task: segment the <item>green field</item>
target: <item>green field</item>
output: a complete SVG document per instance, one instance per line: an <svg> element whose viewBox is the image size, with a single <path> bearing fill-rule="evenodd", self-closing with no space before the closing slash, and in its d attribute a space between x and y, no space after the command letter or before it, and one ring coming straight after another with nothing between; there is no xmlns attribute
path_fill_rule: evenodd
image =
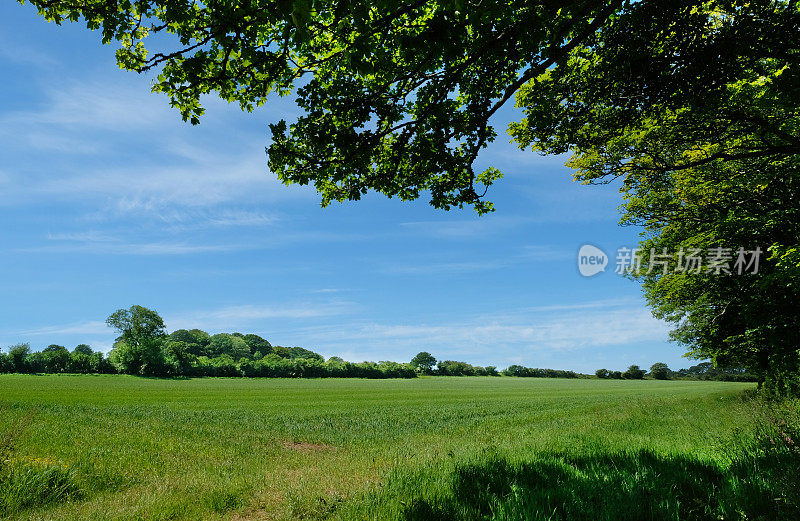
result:
<svg viewBox="0 0 800 521"><path fill-rule="evenodd" d="M407 380L303 379L150 379L113 375L0 375L0 417L7 426L33 413L12 462L30 469L54 467L65 494L44 506L7 503L6 512L13 519L409 519L728 519L738 517L737 509L769 517L775 507L769 485L753 483L753 470L737 470L736 449L752 441L757 412L745 393L752 385L719 382L574 380L497 377L433 377Z"/></svg>

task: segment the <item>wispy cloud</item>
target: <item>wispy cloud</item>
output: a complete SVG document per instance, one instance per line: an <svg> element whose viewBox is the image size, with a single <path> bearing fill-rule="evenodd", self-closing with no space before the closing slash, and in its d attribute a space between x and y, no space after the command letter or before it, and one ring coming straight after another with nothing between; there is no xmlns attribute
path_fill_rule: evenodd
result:
<svg viewBox="0 0 800 521"><path fill-rule="evenodd" d="M255 248L255 245L242 243L218 244L194 244L178 242L153 242L147 243L125 242L111 238L100 237L96 240L91 238L85 239L80 238L80 234L76 234L76 239L68 239L59 243L16 249L15 251L26 253L77 253L115 255L181 255L216 252L228 252L241 251Z"/></svg>
<svg viewBox="0 0 800 521"><path fill-rule="evenodd" d="M145 128L155 128L163 125L169 117L172 121L176 118L163 98L153 96L145 90L125 83L91 82L73 83L46 90L44 94L44 100L38 109L7 113L1 120L4 127L12 127L17 131L21 129L56 127L63 129L91 128L112 131L116 133L135 132Z"/></svg>
<svg viewBox="0 0 800 521"><path fill-rule="evenodd" d="M51 326L47 326L7 333L6 336L12 335L18 338L39 337L46 336L51 337L61 335L108 335L111 331L108 325L100 321L85 321L71 324Z"/></svg>
<svg viewBox="0 0 800 521"><path fill-rule="evenodd" d="M51 68L60 64L51 56L31 46L9 39L5 34L0 39L0 60L13 63L23 64L40 68Z"/></svg>
<svg viewBox="0 0 800 521"><path fill-rule="evenodd" d="M194 209L196 220L207 226L262 226L273 218L268 214L230 210L230 214L202 215L202 209L235 203L239 206L308 197L314 190L307 188L287 188L267 171L263 131L249 131L236 124L231 115L242 117L238 108L214 104L217 113L209 115L205 125L196 128L183 123L164 97L150 93L143 82L124 83L105 80L68 84L62 88L45 90L41 102L28 109L0 113L0 137L18 159L6 158L15 167L5 172L13 181L14 190L0 204L14 205L46 201L81 202L96 219L117 219L129 216L183 214L188 217L179 221L182 226L199 226L197 222L187 222ZM53 152L60 152L58 164L53 164Z"/></svg>
<svg viewBox="0 0 800 521"><path fill-rule="evenodd" d="M473 239L477 237L484 237L513 229L533 221L530 217L524 216L489 216L476 217L468 220L430 221L407 222L400 223L401 228L405 229L417 236L429 236L438 238L457 239Z"/></svg>
<svg viewBox="0 0 800 521"><path fill-rule="evenodd" d="M319 346L328 353L347 353L356 359L380 356L404 359L423 349L436 352L439 357L462 359L480 359L503 363L525 362L530 364L543 355L591 350L634 345L644 342L660 343L667 340L668 325L654 318L641 304L619 301L598 301L590 303L565 304L482 315L473 315L457 321L447 320L416 323L361 322L322 326L294 334L308 344Z"/></svg>
<svg viewBox="0 0 800 521"><path fill-rule="evenodd" d="M574 258L574 253L547 245L527 246L516 253L507 255L499 254L494 257L477 260L444 262L435 262L417 259L415 262L401 265L395 264L383 267L379 271L383 273L395 275L436 275L446 273L465 273L498 270L530 263L560 261Z"/></svg>

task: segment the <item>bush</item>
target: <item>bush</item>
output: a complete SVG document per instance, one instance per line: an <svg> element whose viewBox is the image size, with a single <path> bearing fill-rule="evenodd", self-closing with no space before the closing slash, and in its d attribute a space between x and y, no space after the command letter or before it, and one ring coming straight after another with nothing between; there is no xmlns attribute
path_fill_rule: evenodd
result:
<svg viewBox="0 0 800 521"><path fill-rule="evenodd" d="M647 371L642 370L638 365L632 365L621 375L626 379L643 379Z"/></svg>
<svg viewBox="0 0 800 521"><path fill-rule="evenodd" d="M559 370L553 369L529 368L519 365L512 365L503 371L503 374L507 376L528 377L551 378L579 378L578 374L572 371Z"/></svg>
<svg viewBox="0 0 800 521"><path fill-rule="evenodd" d="M11 367L10 372L24 373L29 372L29 367L27 361L27 359L30 354L30 345L27 343L21 343L13 346L9 347L8 358Z"/></svg>
<svg viewBox="0 0 800 521"><path fill-rule="evenodd" d="M608 370L604 368L602 369L598 369L595 373L596 377L602 379L607 379L611 377L610 374L609 370Z"/></svg>
<svg viewBox="0 0 800 521"><path fill-rule="evenodd" d="M667 365L668 364L658 362L652 365L650 369L650 376L655 379L662 380L669 380L672 376L672 372Z"/></svg>

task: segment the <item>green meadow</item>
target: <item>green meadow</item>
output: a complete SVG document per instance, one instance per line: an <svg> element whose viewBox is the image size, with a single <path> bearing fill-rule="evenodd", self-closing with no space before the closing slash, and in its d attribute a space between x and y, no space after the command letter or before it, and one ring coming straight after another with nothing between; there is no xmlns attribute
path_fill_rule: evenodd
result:
<svg viewBox="0 0 800 521"><path fill-rule="evenodd" d="M630 381L496 377L427 377L403 380L202 378L198 379L152 379L120 375L0 375L0 435L11 441L4 465L7 485L0 493L0 514L19 520L327 519L780 519L797 515L796 482L786 482L786 468L797 469L797 448L787 441L793 424L768 432L763 425L775 412L749 397L752 384L692 381Z"/></svg>

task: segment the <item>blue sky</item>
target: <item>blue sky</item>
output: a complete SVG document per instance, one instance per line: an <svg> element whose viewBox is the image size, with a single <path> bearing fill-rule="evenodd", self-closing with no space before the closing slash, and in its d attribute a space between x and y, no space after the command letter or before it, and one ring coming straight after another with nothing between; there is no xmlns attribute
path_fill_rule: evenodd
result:
<svg viewBox="0 0 800 521"><path fill-rule="evenodd" d="M255 332L279 345L298 345L351 360L409 360L417 351L428 350L439 358L503 367L512 363L587 371L663 361L676 368L694 363L681 357L683 348L667 341L668 326L651 317L637 284L608 271L588 279L578 275L575 253L588 241L610 252L637 242L638 229L617 226L620 197L616 187L586 187L574 183L562 157L543 157L516 149L503 134L480 158L481 164L499 166L506 176L489 193L498 211L480 218L472 210L436 211L423 200L410 203L371 195L361 201L322 208L313 189L282 186L266 168L267 123L295 112L291 99L276 99L251 115L211 97L205 101L207 114L199 126L185 125L163 96L149 93L154 77L119 71L110 46L100 46L99 36L76 24L58 27L38 19L33 8L6 1L0 8L0 177L3 254L0 259L0 346L27 340L36 349L54 342L72 347L82 341L107 352L115 335L103 322L113 310L137 303L158 310L170 329L199 327L210 332ZM510 107L495 122L499 130L519 115Z"/></svg>

